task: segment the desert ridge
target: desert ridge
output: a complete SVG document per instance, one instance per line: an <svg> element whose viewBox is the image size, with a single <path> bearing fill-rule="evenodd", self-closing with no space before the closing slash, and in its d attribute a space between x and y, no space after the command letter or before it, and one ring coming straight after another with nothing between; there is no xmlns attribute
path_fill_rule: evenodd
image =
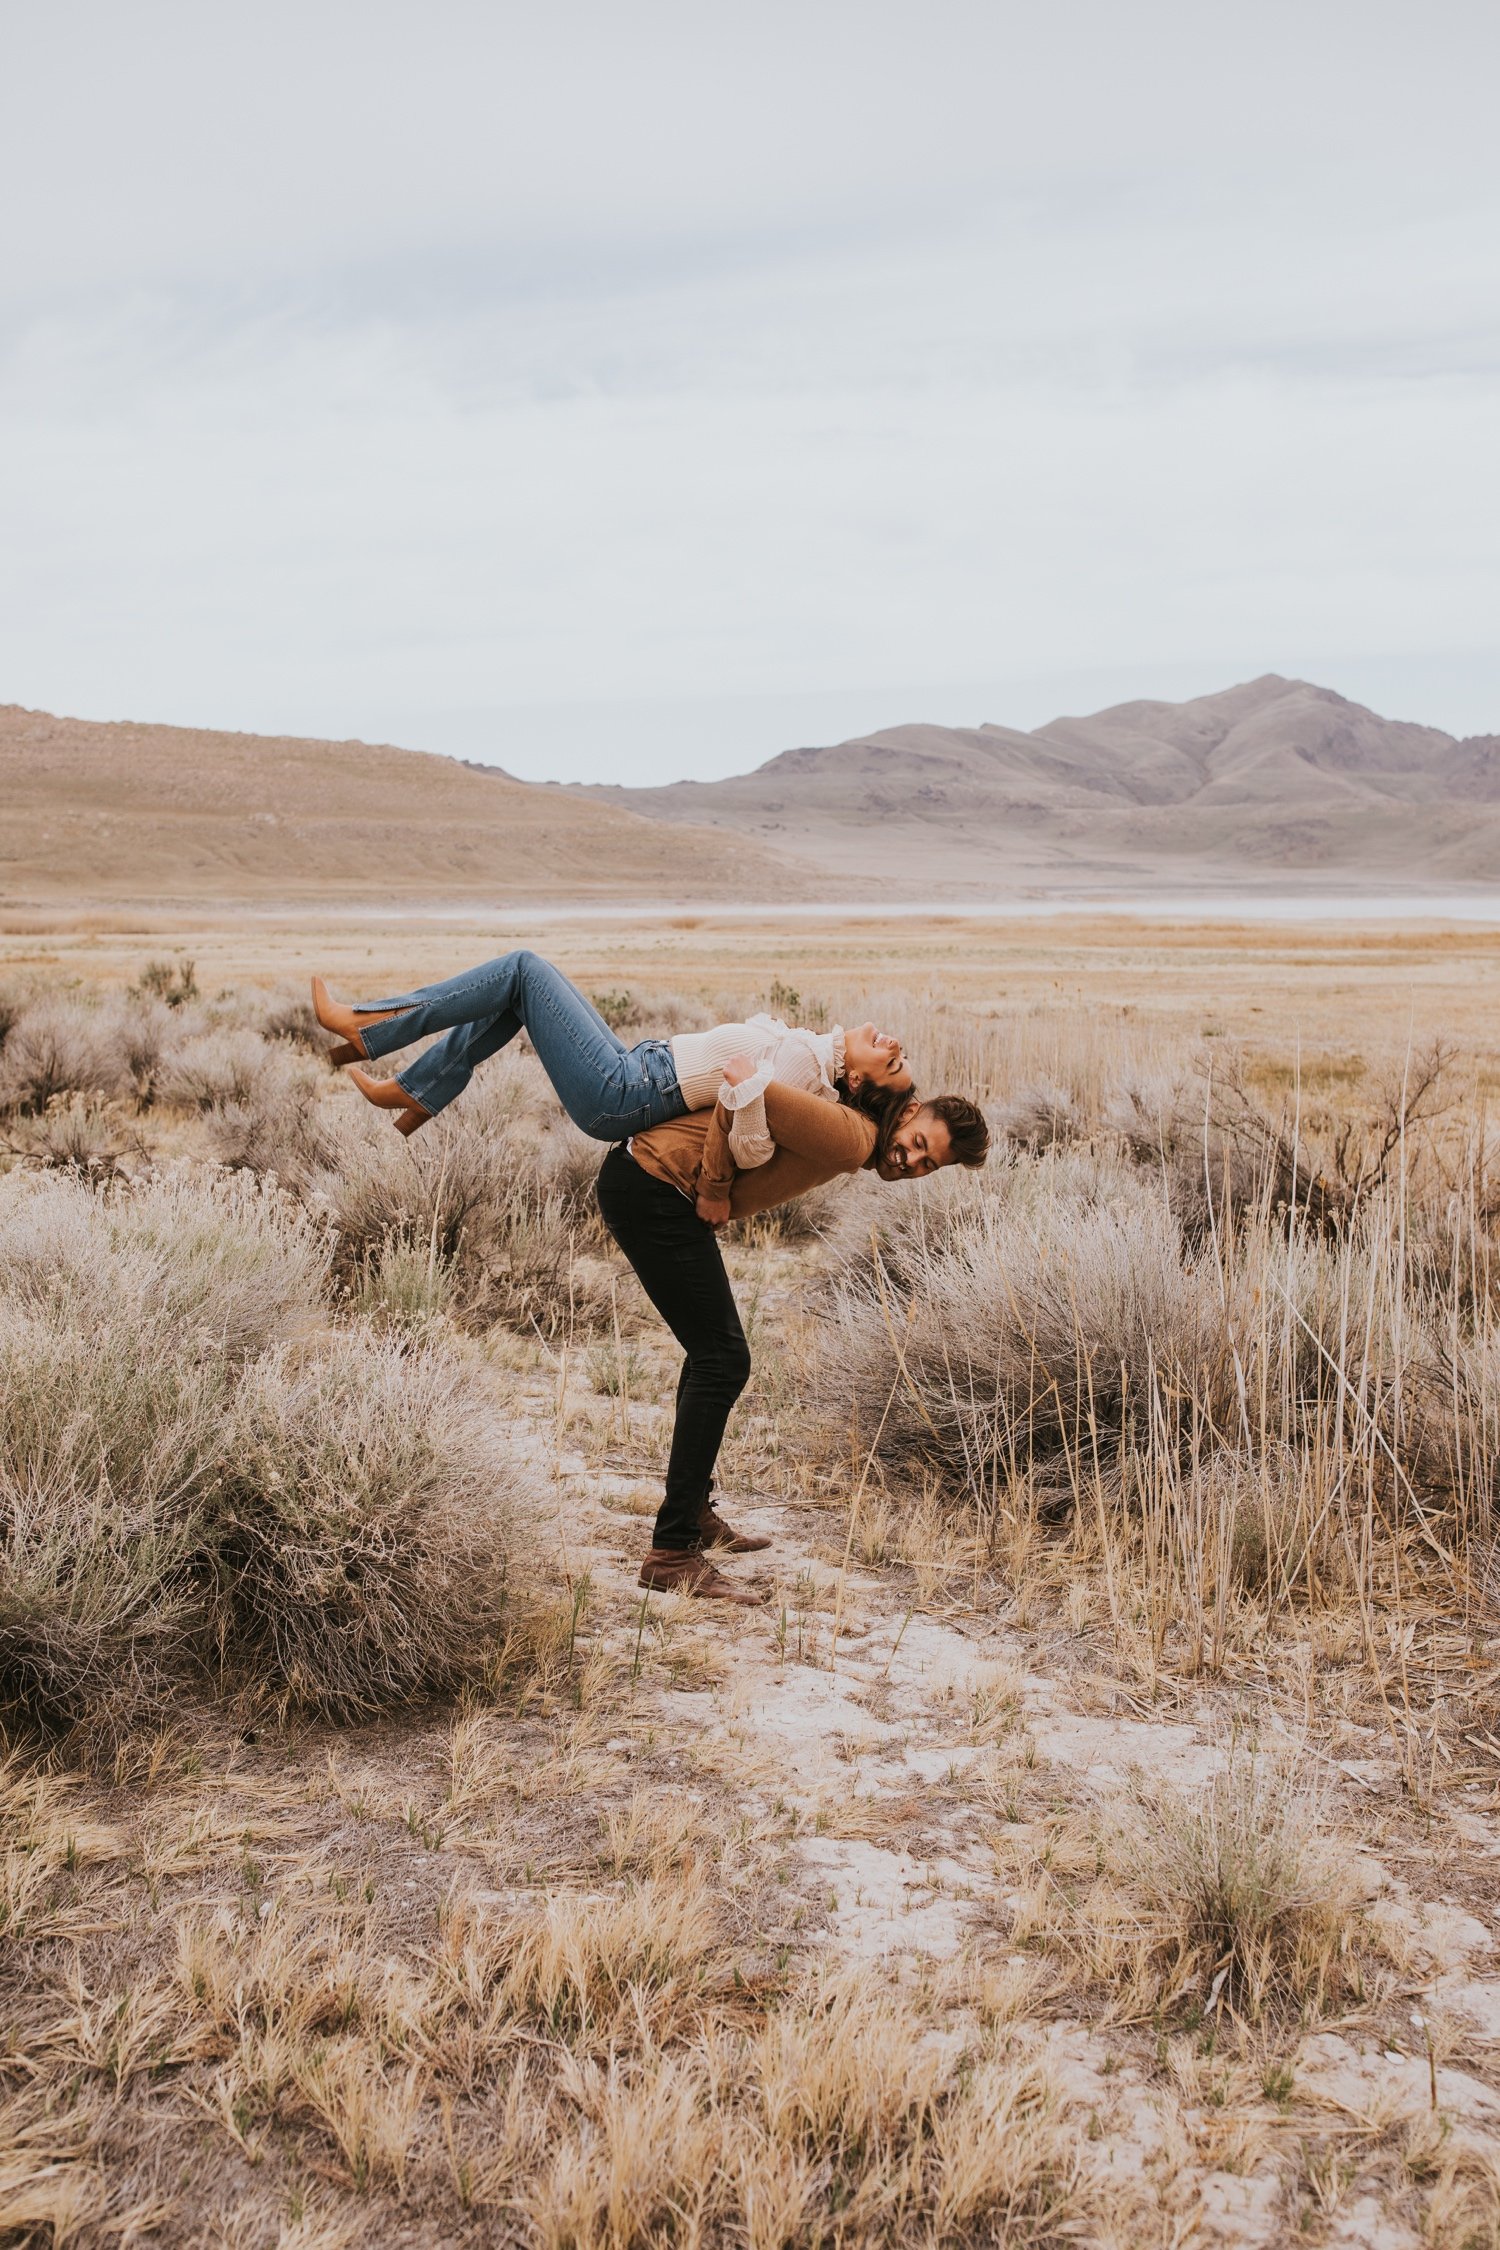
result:
<svg viewBox="0 0 1500 2250"><path fill-rule="evenodd" d="M885 902L1162 893L1481 890L1500 881L1500 735L1459 739L1438 729L1383 717L1325 688L1269 675L1187 703L1135 702L1025 732L988 722L968 729L912 722L838 744L789 749L744 776L643 787L524 782L496 767L388 745L71 719L0 705L0 903L7 905L418 905L860 903L876 889Z"/></svg>
<svg viewBox="0 0 1500 2250"><path fill-rule="evenodd" d="M1005 885L1105 885L1117 889L1259 883L1285 877L1350 884L1484 884L1500 880L1500 736L1459 739L1435 728L1384 718L1326 688L1273 674L1186 702L1131 701L1085 717L1060 717L1029 733L991 722L968 728L906 723L830 746L791 749L744 776L642 789L595 786L581 792L600 802L814 852L832 872L860 872L919 895Z"/></svg>
<svg viewBox="0 0 1500 2250"><path fill-rule="evenodd" d="M753 839L712 830L699 833L453 759L386 745L261 736L149 724L89 722L0 705L0 901L11 906L102 903L471 901L493 903L575 900L809 897L828 888L814 869Z"/></svg>

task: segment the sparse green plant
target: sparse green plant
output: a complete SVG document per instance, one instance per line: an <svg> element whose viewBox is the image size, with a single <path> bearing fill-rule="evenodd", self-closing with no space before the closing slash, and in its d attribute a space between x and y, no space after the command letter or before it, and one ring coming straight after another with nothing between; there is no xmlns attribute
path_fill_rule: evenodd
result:
<svg viewBox="0 0 1500 2250"><path fill-rule="evenodd" d="M150 959L142 968L134 989L142 998L158 1000L169 1008L177 1009L199 998L195 964L191 957L179 956L175 960L162 957Z"/></svg>
<svg viewBox="0 0 1500 2250"><path fill-rule="evenodd" d="M635 1027L641 1020L638 1005L633 994L627 990L605 990L591 995L593 1005L611 1030L618 1032Z"/></svg>
<svg viewBox="0 0 1500 2250"><path fill-rule="evenodd" d="M589 1347L586 1363L589 1380L595 1390L612 1398L628 1398L641 1396L646 1369L646 1361L639 1346L616 1335L597 1341Z"/></svg>

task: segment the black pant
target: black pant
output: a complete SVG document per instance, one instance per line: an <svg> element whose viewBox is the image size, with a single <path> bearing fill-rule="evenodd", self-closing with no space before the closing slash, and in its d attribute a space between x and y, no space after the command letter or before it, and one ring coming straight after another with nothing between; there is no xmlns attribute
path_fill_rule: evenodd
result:
<svg viewBox="0 0 1500 2250"><path fill-rule="evenodd" d="M687 1355L680 1378L664 1502L655 1524L655 1546L685 1550L699 1544L699 1517L712 1492L713 1472L729 1413L750 1377L751 1357L713 1227L700 1219L684 1194L640 1168L622 1145L607 1156L597 1182L598 1203L607 1226L635 1271L645 1291Z"/></svg>

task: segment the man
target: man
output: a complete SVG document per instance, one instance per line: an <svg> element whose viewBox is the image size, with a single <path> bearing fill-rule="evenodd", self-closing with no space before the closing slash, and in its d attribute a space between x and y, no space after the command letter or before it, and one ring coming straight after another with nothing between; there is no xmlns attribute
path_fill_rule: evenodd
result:
<svg viewBox="0 0 1500 2250"><path fill-rule="evenodd" d="M715 1225L784 1203L844 1173L872 1167L886 1180L919 1179L949 1164L982 1165L990 1140L982 1113L962 1096L911 1097L883 1133L860 1111L774 1082L764 1086L765 1122L777 1149L767 1164L737 1172L729 1153L730 1114L724 1103L670 1120L613 1149L600 1170L596 1195L606 1224L685 1353L662 1507L639 1584L752 1607L764 1597L717 1572L704 1550L741 1553L764 1549L770 1540L736 1533L712 1507L713 1472L729 1413L750 1377L751 1358L715 1233ZM725 1073L731 1088L748 1078L752 1065L736 1061Z"/></svg>

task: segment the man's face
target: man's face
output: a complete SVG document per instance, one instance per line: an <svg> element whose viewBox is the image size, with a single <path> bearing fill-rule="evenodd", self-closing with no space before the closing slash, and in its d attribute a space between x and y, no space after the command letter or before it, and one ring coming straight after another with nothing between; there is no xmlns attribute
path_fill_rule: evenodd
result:
<svg viewBox="0 0 1500 2250"><path fill-rule="evenodd" d="M877 1167L880 1178L889 1181L912 1180L926 1177L952 1160L951 1140L947 1124L923 1106L914 1104L892 1137L886 1153Z"/></svg>

